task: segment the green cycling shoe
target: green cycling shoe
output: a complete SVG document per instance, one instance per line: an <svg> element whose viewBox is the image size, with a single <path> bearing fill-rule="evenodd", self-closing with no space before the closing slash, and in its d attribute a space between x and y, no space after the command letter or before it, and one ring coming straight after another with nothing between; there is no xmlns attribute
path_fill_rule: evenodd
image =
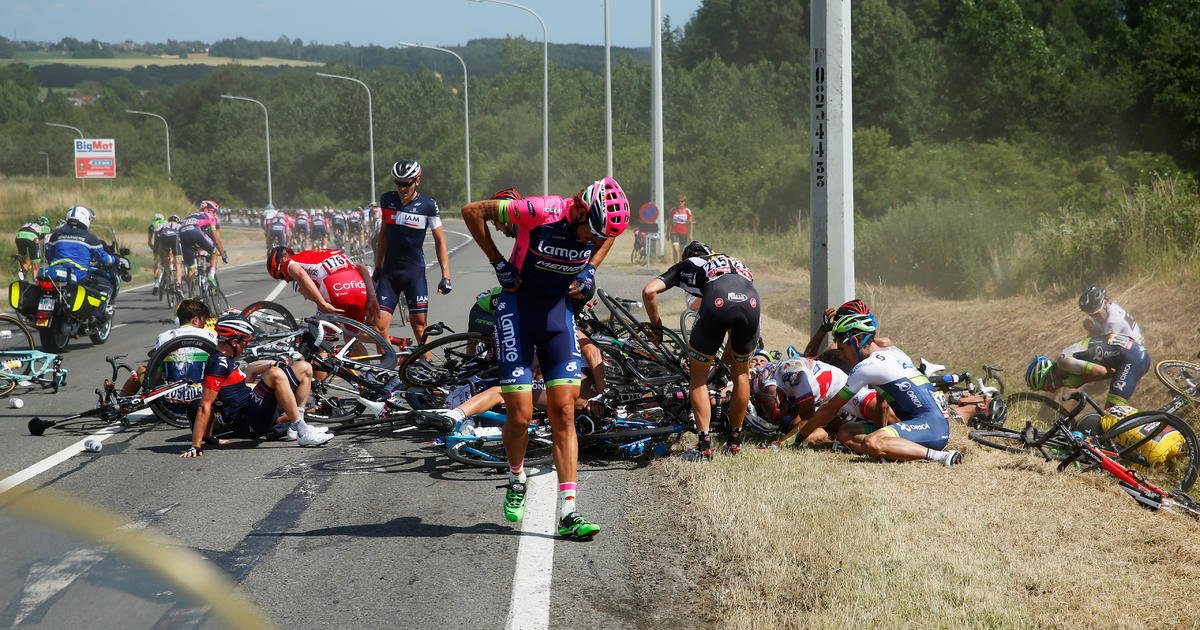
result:
<svg viewBox="0 0 1200 630"><path fill-rule="evenodd" d="M573 512L563 517L558 528L558 535L577 540L591 540L601 529L599 525L589 522L577 512Z"/></svg>
<svg viewBox="0 0 1200 630"><path fill-rule="evenodd" d="M507 488L504 503L504 511L507 520L511 522L520 522L523 518L525 509L526 491L526 484L519 482L512 482L497 487Z"/></svg>

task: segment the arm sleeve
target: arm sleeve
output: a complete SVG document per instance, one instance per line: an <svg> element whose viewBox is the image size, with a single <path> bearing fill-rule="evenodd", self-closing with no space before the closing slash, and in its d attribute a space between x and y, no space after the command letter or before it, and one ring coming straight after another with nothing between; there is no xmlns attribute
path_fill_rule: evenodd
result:
<svg viewBox="0 0 1200 630"><path fill-rule="evenodd" d="M668 289L679 285L680 267L687 261L682 261L670 267L666 272L656 277L661 280L662 280Z"/></svg>

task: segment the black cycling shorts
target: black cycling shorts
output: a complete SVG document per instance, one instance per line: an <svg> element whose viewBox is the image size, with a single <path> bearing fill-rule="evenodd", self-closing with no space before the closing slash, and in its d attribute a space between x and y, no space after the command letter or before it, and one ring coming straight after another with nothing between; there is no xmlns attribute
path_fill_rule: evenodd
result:
<svg viewBox="0 0 1200 630"><path fill-rule="evenodd" d="M706 363L711 361L718 351L728 332L729 346L738 362L746 362L756 348L759 335L760 301L752 283L730 273L727 280L718 279L707 286L698 311L698 317L689 336L689 355L695 360Z"/></svg>

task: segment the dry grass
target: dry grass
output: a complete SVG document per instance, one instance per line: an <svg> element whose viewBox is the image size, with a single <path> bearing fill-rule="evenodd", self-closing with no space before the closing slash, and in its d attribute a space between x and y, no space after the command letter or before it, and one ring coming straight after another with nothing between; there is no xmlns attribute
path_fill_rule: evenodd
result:
<svg viewBox="0 0 1200 630"><path fill-rule="evenodd" d="M828 451L765 452L749 447L739 458L719 457L709 466L664 459L654 462L649 473L669 496L656 498L664 513L687 530L682 538L696 541L687 551L700 568L685 576L704 612L720 628L1049 627L1200 627L1200 604L1187 594L1200 587L1200 549L1191 543L1200 525L1184 516L1143 511L1105 475L1057 473L1051 464L983 448L966 439L966 429L955 425L950 447L964 451L965 464L950 470L925 462L894 464ZM1034 295L1004 299L957 301L933 298L917 289L859 284L859 294L879 316L881 331L912 356L976 372L981 362L1004 366L1010 391L1021 390L1025 366L1034 353L1052 354L1084 336L1076 300ZM1196 324L1187 318L1200 300L1194 281L1136 277L1108 284L1112 298L1132 312L1144 329L1152 359L1195 357ZM766 310L762 332L769 348L807 342L808 272L776 265L771 255L730 251L753 267ZM1143 378L1133 402L1145 408L1165 402L1165 390L1150 372Z"/></svg>

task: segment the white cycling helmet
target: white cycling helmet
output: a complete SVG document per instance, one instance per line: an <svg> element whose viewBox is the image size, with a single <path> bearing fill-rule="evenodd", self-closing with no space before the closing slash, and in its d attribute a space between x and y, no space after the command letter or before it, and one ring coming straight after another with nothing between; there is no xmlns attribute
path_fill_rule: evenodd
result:
<svg viewBox="0 0 1200 630"><path fill-rule="evenodd" d="M419 178L422 172L420 164L414 160L405 159L395 162L392 169L392 174L394 179L410 179Z"/></svg>
<svg viewBox="0 0 1200 630"><path fill-rule="evenodd" d="M90 225L94 218L94 212L89 208L82 206L74 206L68 209L65 218L66 222L75 222L80 224L86 229L90 228Z"/></svg>

